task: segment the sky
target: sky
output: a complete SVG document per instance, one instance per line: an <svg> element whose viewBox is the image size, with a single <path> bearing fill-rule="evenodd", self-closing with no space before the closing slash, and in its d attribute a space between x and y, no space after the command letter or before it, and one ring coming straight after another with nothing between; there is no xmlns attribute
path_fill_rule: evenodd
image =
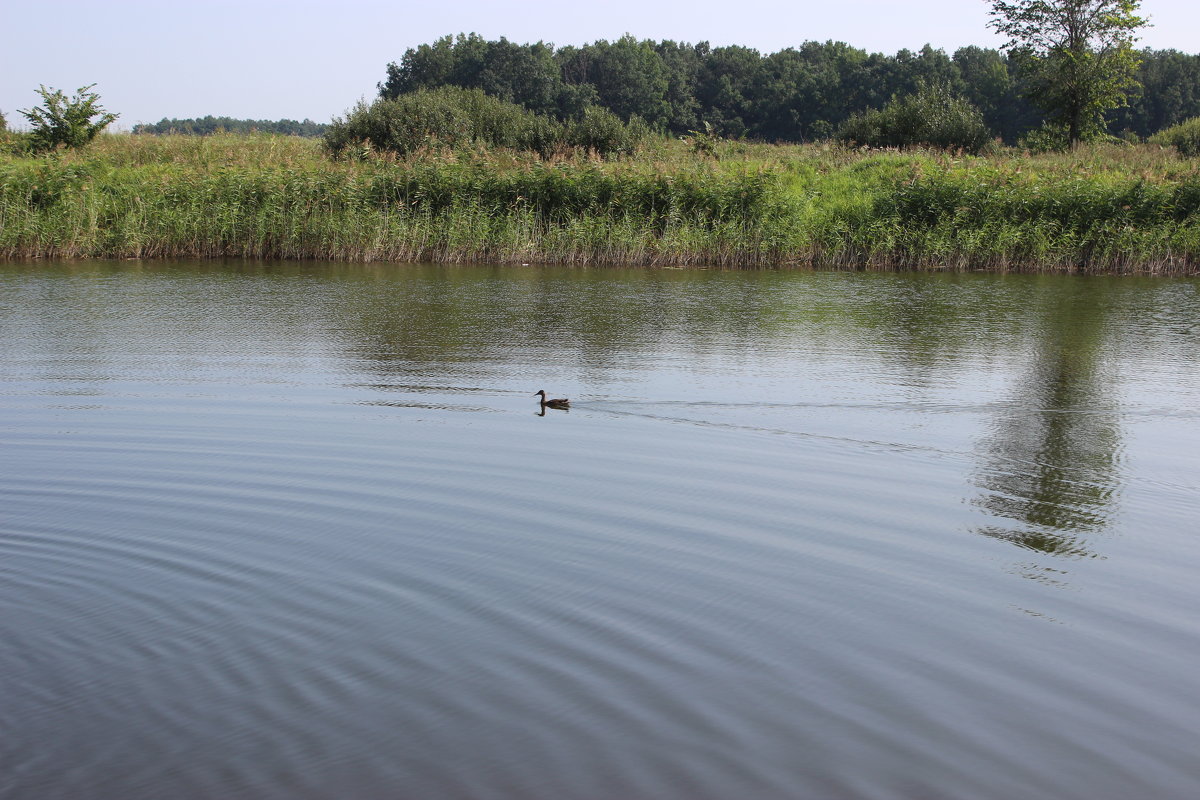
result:
<svg viewBox="0 0 1200 800"><path fill-rule="evenodd" d="M206 0L199 2L128 0L0 0L0 108L13 126L23 121L15 111L40 104L39 84L69 92L94 82L104 108L121 115L115 127L124 130L139 122L212 115L239 118L329 121L363 98L372 99L390 61L399 61L407 49L451 33L475 32L488 39L575 45L632 34L640 39L746 45L767 53L810 41L838 40L869 51L893 54L904 47L915 50L928 43L949 53L964 45L999 47L1003 41L986 26L990 4L984 0L669 0L525 0L521 2L370 0L288 0ZM1196 0L1143 0L1142 13L1150 15L1152 26L1142 31L1140 46L1200 53L1200 2Z"/></svg>

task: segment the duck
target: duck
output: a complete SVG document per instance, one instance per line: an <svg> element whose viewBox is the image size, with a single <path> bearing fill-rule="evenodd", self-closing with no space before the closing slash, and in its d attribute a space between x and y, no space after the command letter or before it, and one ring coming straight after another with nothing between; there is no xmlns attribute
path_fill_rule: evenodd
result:
<svg viewBox="0 0 1200 800"><path fill-rule="evenodd" d="M561 398L547 399L546 394L544 390L539 390L535 395L541 397L540 403L543 408L568 409L570 404L569 398Z"/></svg>

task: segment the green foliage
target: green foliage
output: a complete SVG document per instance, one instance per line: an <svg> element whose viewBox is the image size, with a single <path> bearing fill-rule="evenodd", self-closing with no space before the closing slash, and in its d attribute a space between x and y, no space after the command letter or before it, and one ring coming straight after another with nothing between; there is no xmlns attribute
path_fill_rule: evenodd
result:
<svg viewBox="0 0 1200 800"><path fill-rule="evenodd" d="M1139 0L992 0L992 18L989 25L1010 39L1004 47L1019 61L1026 84L1026 94L1051 116L1051 121L1065 125L1069 146L1098 138L1106 131L1105 113L1127 103L1128 92L1137 85L1137 72L1141 57L1132 49L1136 30L1146 24L1146 20L1137 15Z"/></svg>
<svg viewBox="0 0 1200 800"><path fill-rule="evenodd" d="M984 121L992 132L1008 143L1015 143L1022 133L1040 124L1043 116L1023 95L1018 66L999 51L973 46L961 48L954 53L953 60L958 72L962 95L981 111Z"/></svg>
<svg viewBox="0 0 1200 800"><path fill-rule="evenodd" d="M614 42L599 41L582 51L586 68L587 82L594 86L601 104L626 121L638 116L653 125L666 124L670 114L670 106L666 98L669 83L664 65L650 41L640 41L627 34Z"/></svg>
<svg viewBox="0 0 1200 800"><path fill-rule="evenodd" d="M9 154L18 155L28 153L28 134L8 130L7 126L7 122L2 112L0 112L0 154Z"/></svg>
<svg viewBox="0 0 1200 800"><path fill-rule="evenodd" d="M922 145L978 153L990 143L992 136L979 111L968 101L954 94L947 85L938 82L920 86L916 93L892 99L884 108L852 116L839 130L838 137L841 141L877 147L901 147Z"/></svg>
<svg viewBox="0 0 1200 800"><path fill-rule="evenodd" d="M921 83L943 83L978 107L992 133L1009 143L1042 124L1046 115L1028 99L1041 79L1054 77L1057 61L1042 72L1021 68L1028 61L1018 47L1007 53L979 47L963 47L951 55L930 46L890 54L870 53L841 42L808 42L770 54L739 46L712 47L706 42L643 41L630 37L556 49L543 42L521 45L502 39L493 42L474 34L445 38L408 50L399 63L389 64L379 95L388 100L417 90L451 86L473 88L563 121L577 118L591 105L601 105L626 120L636 116L678 137L711 123L716 135L762 141L807 141L826 138L853 114L884 105L890 97L913 94ZM1200 56L1170 51L1126 52L1143 61L1135 75L1146 91L1129 90L1128 105L1109 108L1095 124L1106 123L1112 132L1132 131L1142 137L1200 113ZM1046 7L1085 3L1081 0L1045 0Z"/></svg>
<svg viewBox="0 0 1200 800"><path fill-rule="evenodd" d="M348 114L347 118L334 120L323 139L326 147L333 155L340 155L348 148L360 146L405 156L424 148L496 147L536 152L544 157L563 147L580 147L605 155L631 153L645 134L644 126L623 124L611 111L594 107L587 107L578 118L562 122L488 95L478 89L464 89L450 86L398 95L395 99L380 99L369 105L361 103Z"/></svg>
<svg viewBox="0 0 1200 800"><path fill-rule="evenodd" d="M651 136L650 128L636 116L627 124L608 109L597 106L586 107L578 118L570 120L566 123L564 138L566 145L593 151L602 155L619 154L632 154L642 142Z"/></svg>
<svg viewBox="0 0 1200 800"><path fill-rule="evenodd" d="M715 133L713 124L705 120L702 131L698 130L688 131L689 135L681 138L688 143L693 153L703 156L714 158L719 158L718 145L722 141L722 137Z"/></svg>
<svg viewBox="0 0 1200 800"><path fill-rule="evenodd" d="M101 131L118 118L118 114L108 113L99 105L99 94L90 91L96 84L80 87L74 97L68 98L62 91L40 86L38 92L44 100L43 106L27 110L18 110L32 126L30 145L35 152L49 151L60 146L68 148L81 147L91 141Z"/></svg>
<svg viewBox="0 0 1200 800"><path fill-rule="evenodd" d="M1162 146L1173 146L1184 158L1191 158L1200 157L1200 117L1196 117L1162 131L1149 139L1150 143Z"/></svg>
<svg viewBox="0 0 1200 800"><path fill-rule="evenodd" d="M1020 138L1018 142L1018 146L1033 153L1047 153L1065 150L1070 147L1069 132L1064 124L1049 122L1036 129L1030 131Z"/></svg>
<svg viewBox="0 0 1200 800"><path fill-rule="evenodd" d="M360 102L345 119L334 119L324 137L326 148L336 156L348 147L363 144L375 150L407 155L425 147L450 148L477 145L547 151L556 139L555 125L545 118L518 106L486 95L481 90L443 87L403 94L393 99L380 99L369 105Z"/></svg>
<svg viewBox="0 0 1200 800"><path fill-rule="evenodd" d="M1158 51L1147 49L1138 54L1142 60L1137 77L1140 89L1136 87L1130 94L1127 105L1114 110L1109 116L1111 131L1131 131L1144 138L1196 116L1200 116L1200 54L1192 55L1173 50Z"/></svg>
<svg viewBox="0 0 1200 800"><path fill-rule="evenodd" d="M136 135L166 135L175 134L208 136L223 133L264 133L313 137L321 137L329 126L307 119L300 121L287 119L275 120L258 120L208 116L201 118L177 119L165 118L154 124L140 123L133 126L132 133Z"/></svg>
<svg viewBox="0 0 1200 800"><path fill-rule="evenodd" d="M475 34L442 37L432 44L423 44L406 52L400 62L387 64L387 80L378 86L381 99L392 99L421 90L450 86L480 90L494 97L523 106L537 113L550 114L562 111L564 105L571 114L581 110L592 97L581 98L566 90L553 55L553 46L540 42L529 44L516 44L502 37L496 41L488 41Z"/></svg>
<svg viewBox="0 0 1200 800"><path fill-rule="evenodd" d="M792 266L1194 273L1200 265L1200 178L1194 166L1155 146L1093 146L1038 157L1000 150L985 158L925 152L861 152L830 145L788 146L722 142L720 162L697 154L684 142L663 137L636 158L604 161L576 152L558 153L549 161L509 150L440 151L404 159L329 160L318 142L295 137L227 134L222 136L102 137L89 148L50 159L0 155L0 257L223 257L342 260L547 262L754 267Z"/></svg>

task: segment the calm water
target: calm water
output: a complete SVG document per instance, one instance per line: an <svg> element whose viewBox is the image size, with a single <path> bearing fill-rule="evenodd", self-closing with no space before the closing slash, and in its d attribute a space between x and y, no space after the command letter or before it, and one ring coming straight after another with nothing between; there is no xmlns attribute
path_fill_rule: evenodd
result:
<svg viewBox="0 0 1200 800"><path fill-rule="evenodd" d="M838 798L1192 798L1200 785L1200 280L344 265L141 264L0 265L0 796L6 798L471 798L580 800ZM537 416L536 389L572 397L572 410Z"/></svg>

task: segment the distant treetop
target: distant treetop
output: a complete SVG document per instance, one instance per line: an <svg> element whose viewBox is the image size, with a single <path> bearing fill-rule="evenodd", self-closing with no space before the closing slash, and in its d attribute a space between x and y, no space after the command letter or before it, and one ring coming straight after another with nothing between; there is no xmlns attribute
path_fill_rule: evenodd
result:
<svg viewBox="0 0 1200 800"><path fill-rule="evenodd" d="M131 131L135 134L165 135L170 134L197 135L210 135L222 132L237 133L257 132L308 137L318 137L324 134L328 126L308 119L299 122L288 119L274 121L265 120L238 119L227 117L215 117L210 115L202 118L182 119L163 119L157 123L150 124L142 123L135 125Z"/></svg>

